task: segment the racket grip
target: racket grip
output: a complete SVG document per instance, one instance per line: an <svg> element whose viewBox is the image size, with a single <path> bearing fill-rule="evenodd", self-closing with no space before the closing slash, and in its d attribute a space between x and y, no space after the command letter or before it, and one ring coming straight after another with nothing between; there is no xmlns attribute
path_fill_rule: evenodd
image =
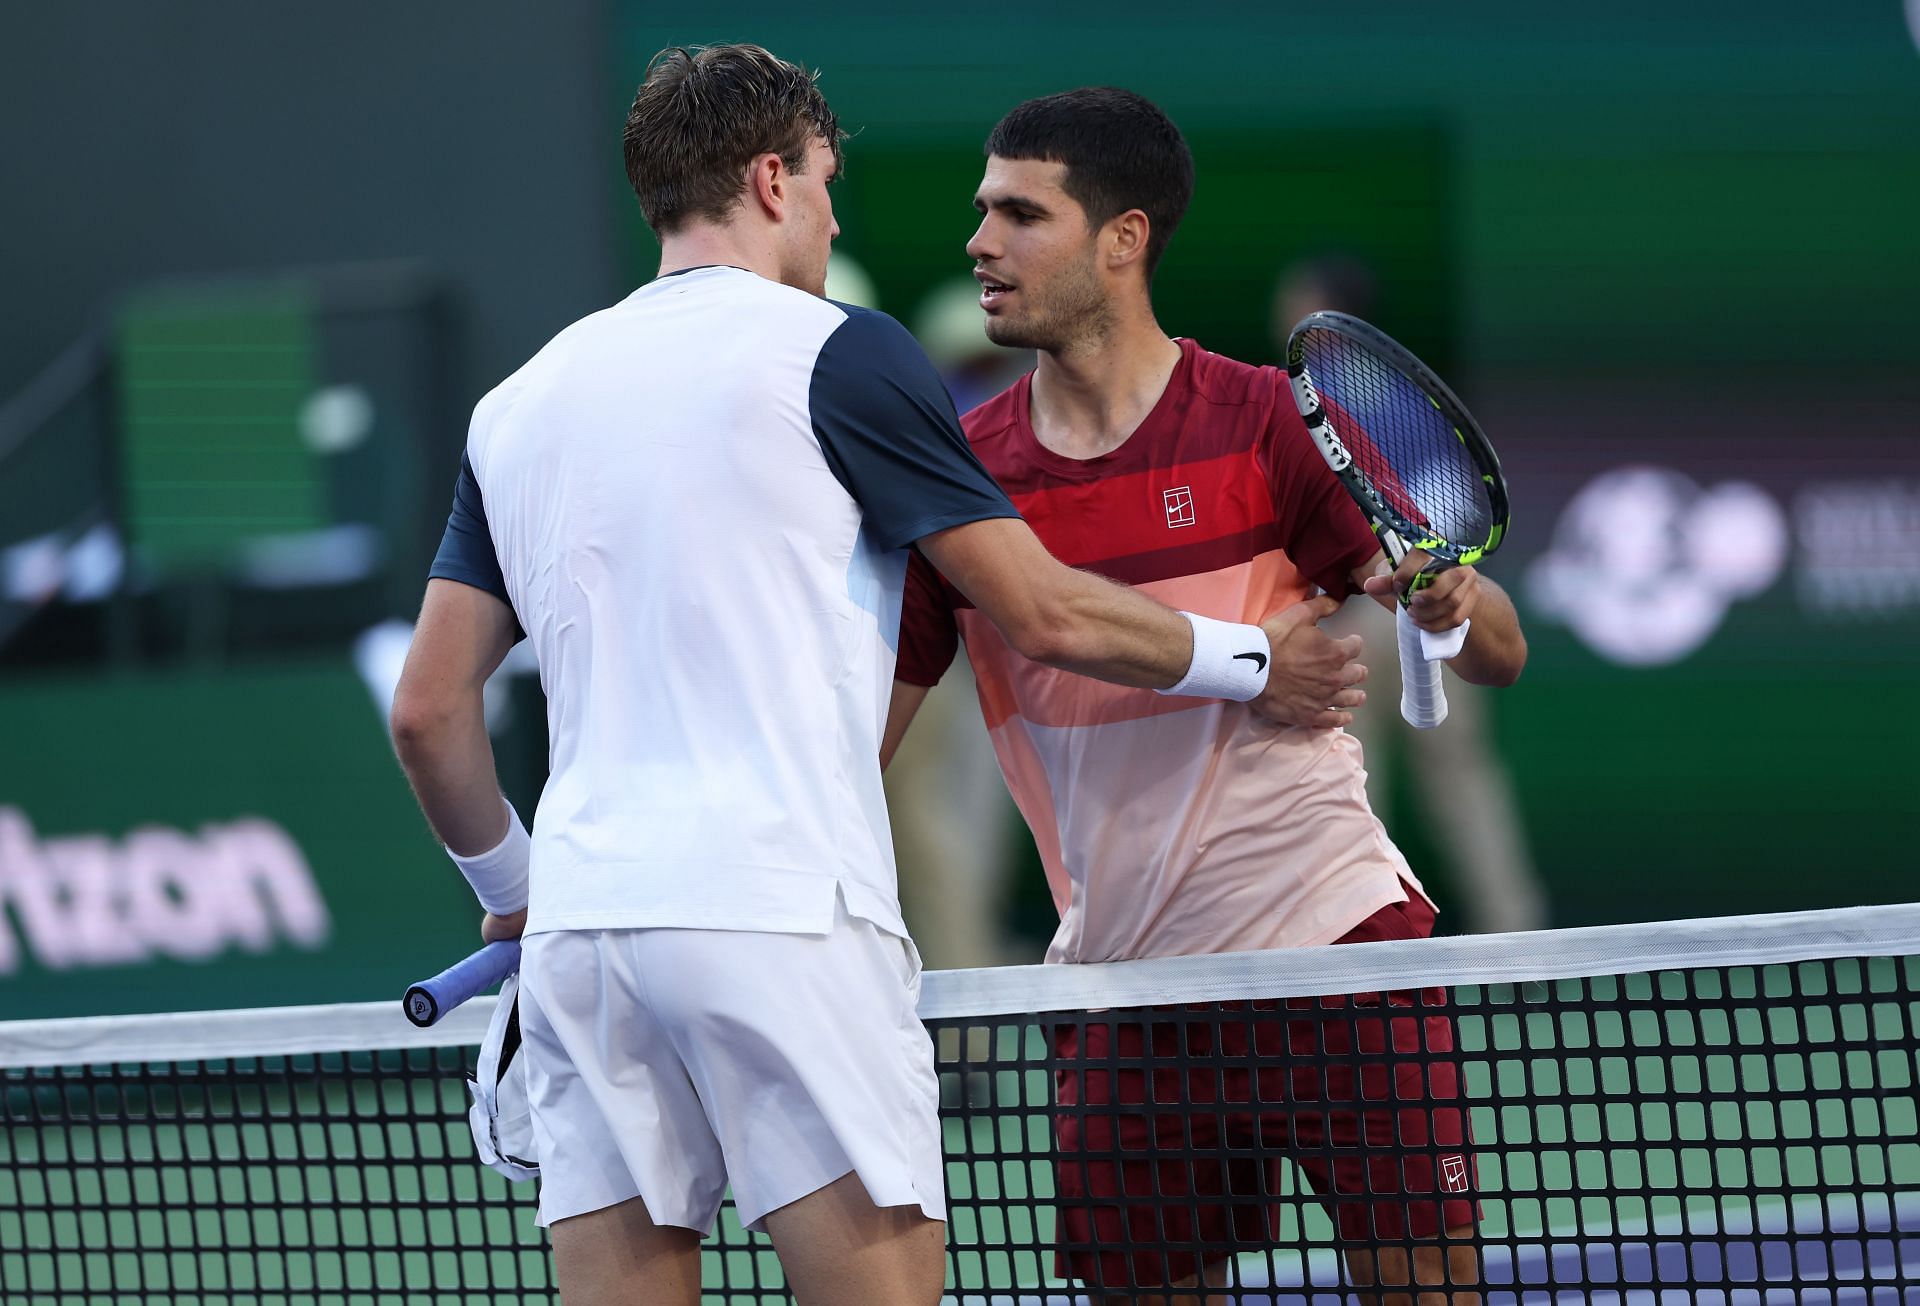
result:
<svg viewBox="0 0 1920 1306"><path fill-rule="evenodd" d="M1420 645L1423 656L1430 661L1446 661L1458 656L1462 650L1471 626L1469 618L1453 629L1437 632L1422 628L1420 632Z"/></svg>
<svg viewBox="0 0 1920 1306"><path fill-rule="evenodd" d="M1396 606L1396 632L1402 671L1401 715L1407 723L1417 729L1431 729L1445 721L1448 709L1441 677L1441 663L1428 658L1424 650L1421 629L1416 625L1404 606Z"/></svg>
<svg viewBox="0 0 1920 1306"><path fill-rule="evenodd" d="M521 947L519 940L505 940L491 943L433 977L410 986L404 996L403 1007L408 1019L418 1027L428 1027L466 1001L497 985L518 969Z"/></svg>

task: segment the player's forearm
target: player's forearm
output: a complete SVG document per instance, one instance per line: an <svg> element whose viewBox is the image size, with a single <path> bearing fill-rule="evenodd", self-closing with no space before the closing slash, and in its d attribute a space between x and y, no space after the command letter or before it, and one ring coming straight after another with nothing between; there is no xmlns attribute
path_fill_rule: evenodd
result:
<svg viewBox="0 0 1920 1306"><path fill-rule="evenodd" d="M978 521L925 536L918 542L926 557L996 626L1016 652L1033 661L1130 687L1172 689L1198 696L1251 700L1265 688L1271 645L1265 633L1201 617L1190 619L1132 589L1065 566L1050 555L1026 523L1014 517Z"/></svg>
<svg viewBox="0 0 1920 1306"><path fill-rule="evenodd" d="M455 854L472 857L498 845L508 825L507 809L500 793L480 695L437 702L405 694L397 696L392 719L394 741L399 761L434 833Z"/></svg>
<svg viewBox="0 0 1920 1306"><path fill-rule="evenodd" d="M1164 689L1178 683L1188 671L1194 651L1192 626L1179 613L1130 588L1084 572L1069 571L1016 641L1020 652L1035 661L1113 683L1134 687Z"/></svg>
<svg viewBox="0 0 1920 1306"><path fill-rule="evenodd" d="M1472 623L1462 651L1450 664L1456 673L1471 683L1499 687L1510 686L1518 679L1526 662L1528 649L1512 600L1499 586L1482 576L1480 580L1481 591L1472 613Z"/></svg>

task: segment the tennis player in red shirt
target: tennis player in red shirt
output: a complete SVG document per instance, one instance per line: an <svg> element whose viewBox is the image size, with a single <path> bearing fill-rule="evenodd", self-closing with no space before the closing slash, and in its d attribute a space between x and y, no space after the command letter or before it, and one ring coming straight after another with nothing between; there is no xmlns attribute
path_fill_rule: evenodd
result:
<svg viewBox="0 0 1920 1306"><path fill-rule="evenodd" d="M1424 559L1417 554L1394 576L1367 525L1312 446L1279 370L1240 363L1165 333L1152 310L1151 277L1192 193L1193 161L1178 128L1150 101L1121 89L1091 88L1035 99L1012 110L991 133L971 254L991 340L1038 351L1037 369L963 419L972 447L1055 557L1214 619L1249 623L1303 602L1317 619L1361 591L1386 605ZM1270 684L1288 684L1293 724L1276 728L1238 704L1111 686L1026 661L917 554L910 568L886 758L964 638L987 725L1008 786L1034 834L1061 920L1047 960L1072 963L1422 937L1432 933L1435 908L1367 805L1360 747L1341 729L1364 694L1357 636L1337 641L1307 621L1274 647ZM1055 1044L1060 1268L1115 1302L1160 1303L1170 1288L1226 1285L1230 1256L1272 1243L1278 1211L1245 1195L1282 1191L1245 1153L1252 1142L1291 1150L1340 1229L1350 1281L1399 1301L1478 1301L1473 1176L1449 1021L1435 992L1370 995L1361 1006L1421 1013L1318 1021L1282 1010L1251 1022L1064 1026ZM1477 684L1510 685L1524 667L1526 645L1509 597L1471 568L1456 568L1414 599L1411 614L1426 629L1473 625L1453 670ZM1147 1071L1104 1068L1108 1059L1206 1052L1262 1057L1258 1080L1203 1064L1186 1073L1182 1111L1147 1112ZM1301 1067L1322 1042L1326 1055L1375 1054L1362 1066ZM1157 1069L1151 1101L1168 1100Z"/></svg>

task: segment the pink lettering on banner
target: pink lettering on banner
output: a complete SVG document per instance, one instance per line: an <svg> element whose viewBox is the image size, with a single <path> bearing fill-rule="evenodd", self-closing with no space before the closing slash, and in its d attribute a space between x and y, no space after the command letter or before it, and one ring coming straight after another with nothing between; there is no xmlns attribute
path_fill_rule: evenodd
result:
<svg viewBox="0 0 1920 1306"><path fill-rule="evenodd" d="M261 818L245 818L228 824L203 826L202 837L224 862L235 896L262 905L265 915L247 917L255 952L270 948L276 935L306 949L319 949L330 935L330 917L302 853L288 834L279 825Z"/></svg>
<svg viewBox="0 0 1920 1306"><path fill-rule="evenodd" d="M232 949L260 954L284 943L310 950L323 946L330 935L330 918L310 868L295 842L276 823L255 817L201 827L196 834L158 825L140 826L119 843L99 833L38 840L27 816L16 808L0 807L0 976L18 971L25 954L50 970L137 964L160 956L202 962ZM10 907L17 937L6 916Z"/></svg>
<svg viewBox="0 0 1920 1306"><path fill-rule="evenodd" d="M55 887L55 897L64 902L66 909L62 924L57 927L64 939L49 938L47 947L38 951L43 963L54 969L76 964L100 966L136 963L145 959L147 951L142 941L122 924L120 874L113 842L104 836L77 836L43 840L38 847L48 884ZM60 950L57 964L48 955L55 947Z"/></svg>

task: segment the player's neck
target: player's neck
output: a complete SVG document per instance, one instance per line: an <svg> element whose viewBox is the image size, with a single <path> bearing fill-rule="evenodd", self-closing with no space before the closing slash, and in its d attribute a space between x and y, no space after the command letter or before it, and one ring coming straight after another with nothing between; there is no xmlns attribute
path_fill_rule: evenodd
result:
<svg viewBox="0 0 1920 1306"><path fill-rule="evenodd" d="M1068 458L1089 459L1106 454L1125 442L1147 418L1164 393L1182 353L1180 348L1149 315L1143 322L1123 325L1096 344L1040 353L1031 390L1030 417L1037 440L1051 451Z"/></svg>
<svg viewBox="0 0 1920 1306"><path fill-rule="evenodd" d="M694 268L712 266L733 266L774 281L780 280L780 261L771 242L757 240L754 233L740 229L737 223L724 226L707 223L695 223L661 240L661 259L658 277Z"/></svg>

